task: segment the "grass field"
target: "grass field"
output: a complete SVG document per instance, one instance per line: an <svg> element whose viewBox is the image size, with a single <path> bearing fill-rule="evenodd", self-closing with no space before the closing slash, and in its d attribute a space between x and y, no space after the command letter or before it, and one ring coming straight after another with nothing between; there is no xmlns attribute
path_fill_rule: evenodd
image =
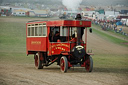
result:
<svg viewBox="0 0 128 85"><path fill-rule="evenodd" d="M14 62L19 62L27 60L29 60L32 58L28 59L26 57L26 29L25 22L0 22L0 61L3 62L1 61Z"/></svg>
<svg viewBox="0 0 128 85"><path fill-rule="evenodd" d="M27 18L24 17L24 20L22 21L15 20L16 19L23 19L23 17L13 18L14 20L9 20L5 19L4 17L0 17L0 64L12 64L10 63L17 64L34 64L34 60L33 56L27 56L26 53L26 28L25 23L27 22ZM127 51L127 52L123 53L125 54L114 53L109 49L107 49L111 51L108 53L102 52L105 46L101 47L103 49L96 48L98 44L98 43L94 41L94 42L91 42L93 46L92 47L93 50L95 50L95 53L93 57L94 64L94 68L93 72L108 73L112 73L112 75L116 75L120 77L121 75L121 77L125 76L127 78L128 74L128 49L128 45L123 45L122 43L127 41L119 39L121 38L116 38L105 33L101 31L94 29L93 31L94 35L98 36L100 38L104 39L105 36L105 40L108 40L108 42L114 44L118 44L115 46L119 46L123 49L124 47L124 51ZM11 18L13 17L9 18L7 19L13 19ZM94 47L93 43L96 45ZM103 43L105 42L100 42ZM119 47L118 49L120 49Z"/></svg>

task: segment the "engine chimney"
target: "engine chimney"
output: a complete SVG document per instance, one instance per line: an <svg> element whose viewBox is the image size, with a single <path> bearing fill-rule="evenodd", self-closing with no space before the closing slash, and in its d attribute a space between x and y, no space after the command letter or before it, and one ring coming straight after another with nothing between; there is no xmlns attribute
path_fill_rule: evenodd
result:
<svg viewBox="0 0 128 85"><path fill-rule="evenodd" d="M77 27L77 45L81 45L80 39L81 41L81 27ZM82 18L81 14L77 14L75 20L81 20Z"/></svg>

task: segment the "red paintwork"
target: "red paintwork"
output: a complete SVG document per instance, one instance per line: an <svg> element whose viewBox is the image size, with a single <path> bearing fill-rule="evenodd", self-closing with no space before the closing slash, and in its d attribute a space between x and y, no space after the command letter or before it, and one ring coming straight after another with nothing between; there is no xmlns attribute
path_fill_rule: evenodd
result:
<svg viewBox="0 0 128 85"><path fill-rule="evenodd" d="M47 43L47 38L45 37L27 37L27 44L26 42L27 46L27 50L30 51L38 51L36 52L41 51L46 51L47 44L46 41Z"/></svg>
<svg viewBox="0 0 128 85"><path fill-rule="evenodd" d="M66 43L58 42L56 43L49 43L48 51L49 51L48 55L50 56L51 55L57 55L62 54L60 53L67 51L65 52L70 52L70 43Z"/></svg>
<svg viewBox="0 0 128 85"><path fill-rule="evenodd" d="M81 66L81 67L85 67L86 63L84 62Z"/></svg>
<svg viewBox="0 0 128 85"><path fill-rule="evenodd" d="M65 62L63 58L61 60L60 66L62 71L64 71L65 67L64 69L65 65Z"/></svg>
<svg viewBox="0 0 128 85"><path fill-rule="evenodd" d="M90 21L86 21L72 20L58 20L56 21L49 21L47 22L47 26L67 26L80 27L91 27L91 22Z"/></svg>
<svg viewBox="0 0 128 85"><path fill-rule="evenodd" d="M69 61L68 63L68 67L72 67L71 63Z"/></svg>

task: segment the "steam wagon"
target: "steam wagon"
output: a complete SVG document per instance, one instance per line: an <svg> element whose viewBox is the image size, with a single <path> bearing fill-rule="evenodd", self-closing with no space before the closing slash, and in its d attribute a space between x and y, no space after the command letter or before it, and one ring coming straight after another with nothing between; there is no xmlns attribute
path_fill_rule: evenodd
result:
<svg viewBox="0 0 128 85"><path fill-rule="evenodd" d="M86 49L87 47L87 27L91 27L91 21L79 20L62 20L44 21L40 21L36 20L38 21L30 21L26 23L26 43L27 55L32 54L34 55L35 65L36 68L39 69L43 69L44 66L49 66L55 62L57 62L57 65L59 65L62 72L67 72L67 70L71 67L78 66L85 67L86 71L91 72L93 68L93 61L91 56L90 55L92 54L87 53Z"/></svg>

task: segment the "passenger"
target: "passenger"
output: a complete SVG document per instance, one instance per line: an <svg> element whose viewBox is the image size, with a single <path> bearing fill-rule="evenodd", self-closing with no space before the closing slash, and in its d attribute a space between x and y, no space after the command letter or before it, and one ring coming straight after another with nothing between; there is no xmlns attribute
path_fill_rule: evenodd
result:
<svg viewBox="0 0 128 85"><path fill-rule="evenodd" d="M57 30L53 38L53 42L57 42L58 39L60 39L60 34Z"/></svg>
<svg viewBox="0 0 128 85"><path fill-rule="evenodd" d="M54 33L53 30L49 33L49 41L52 42L53 42Z"/></svg>

